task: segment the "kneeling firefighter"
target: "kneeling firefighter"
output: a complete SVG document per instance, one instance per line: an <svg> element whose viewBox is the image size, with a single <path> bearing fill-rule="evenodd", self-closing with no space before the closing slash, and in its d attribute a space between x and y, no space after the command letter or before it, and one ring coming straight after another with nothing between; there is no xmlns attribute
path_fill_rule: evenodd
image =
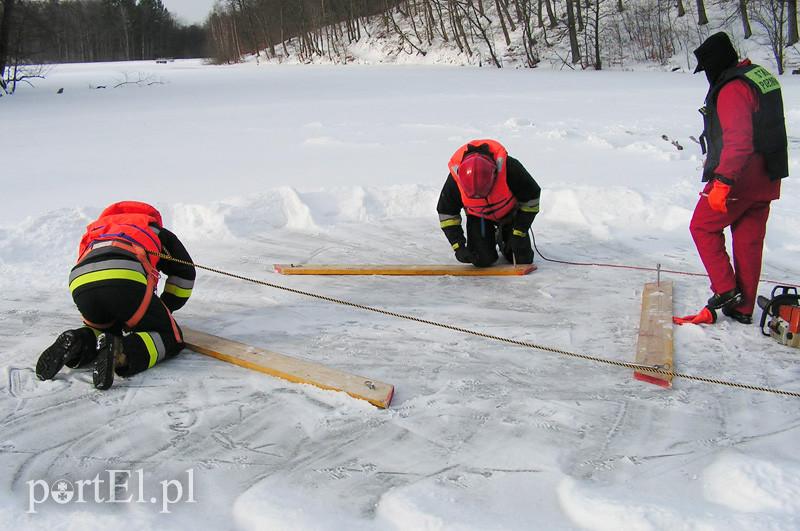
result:
<svg viewBox="0 0 800 531"><path fill-rule="evenodd" d="M41 380L50 380L64 367L77 368L94 364L93 383L97 389L107 389L113 384L114 374L129 376L150 368L156 364L179 353L184 346L182 333L171 314L186 303L191 294L196 274L194 266L159 258L161 253L186 262L192 261L181 241L171 232L163 227L161 214L149 204L133 201L124 201L110 205L88 227L80 242L77 263L71 270L68 287L86 326L63 332L40 356L36 366L36 375ZM155 294L160 271L168 275L161 296Z"/></svg>
<svg viewBox="0 0 800 531"><path fill-rule="evenodd" d="M458 149L450 159L448 176L441 192L437 207L441 227L452 247L458 261L484 268L493 265L498 258L497 247L509 263L528 264L533 262L534 255L528 231L535 217L538 213L541 188L518 160L509 156L505 148L497 140L481 139L471 141ZM466 213L467 236L465 240L461 216L462 208Z"/></svg>

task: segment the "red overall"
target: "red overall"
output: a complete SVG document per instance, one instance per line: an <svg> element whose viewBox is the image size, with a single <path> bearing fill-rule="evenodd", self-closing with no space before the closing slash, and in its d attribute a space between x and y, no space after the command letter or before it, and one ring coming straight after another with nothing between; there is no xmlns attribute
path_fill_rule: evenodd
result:
<svg viewBox="0 0 800 531"><path fill-rule="evenodd" d="M711 280L711 288L716 293L723 293L738 287L743 295L742 303L733 309L745 314L752 314L756 298L762 263L762 250L771 201L780 198L780 179L770 180L763 155L755 152L753 145L753 115L758 109L758 99L752 88L741 79L734 79L723 86L718 95L717 108L723 134L723 145L719 164L714 173L733 181L727 205L727 214L712 210L706 197L701 197L696 206L690 225L690 230L701 259ZM726 250L723 229L730 226L732 236L733 266ZM713 186L713 180L707 183L703 193L708 193Z"/></svg>

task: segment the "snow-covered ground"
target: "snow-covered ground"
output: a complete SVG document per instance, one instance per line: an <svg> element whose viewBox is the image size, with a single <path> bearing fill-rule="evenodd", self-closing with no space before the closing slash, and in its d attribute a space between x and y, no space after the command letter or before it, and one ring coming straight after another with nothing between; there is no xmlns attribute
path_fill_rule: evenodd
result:
<svg viewBox="0 0 800 531"><path fill-rule="evenodd" d="M0 224L0 529L148 529L797 529L800 525L800 462L796 450L800 416L797 399L679 380L670 391L633 380L629 371L511 346L330 304L200 271L193 298L175 317L188 326L391 383L398 389L391 409L381 410L338 393L287 383L190 352L100 393L92 388L90 372L66 370L52 382L37 382L32 369L39 353L60 331L80 323L65 284L83 228L110 200L137 199L155 203L198 263L313 292L574 352L631 362L636 347L642 285L655 277L646 272L558 265L538 260L539 271L521 278L283 277L272 273L272 263L455 263L434 210L451 152L472 137L497 137L528 167L543 187L542 212L534 224L538 246L548 257L702 271L686 227L699 190L700 149L689 137L698 134L705 78L682 73L561 72L434 67L204 66L197 62L57 66L46 80L1 100L0 182L4 198ZM676 366L681 372L798 391L800 352L779 346L752 327L723 319L714 327L683 326L675 330ZM772 211L766 244L764 276L798 284L799 184L790 177ZM117 499L136 498L130 503L97 503L90 486L84 503L31 503L62 478L71 485L109 475L109 469L133 472ZM709 295L705 278L674 275L677 315L698 310ZM800 81L782 78L794 172L800 121ZM180 480L183 500L162 513L162 480L175 500ZM113 87L127 78L160 83ZM682 144L680 152L662 134Z"/></svg>

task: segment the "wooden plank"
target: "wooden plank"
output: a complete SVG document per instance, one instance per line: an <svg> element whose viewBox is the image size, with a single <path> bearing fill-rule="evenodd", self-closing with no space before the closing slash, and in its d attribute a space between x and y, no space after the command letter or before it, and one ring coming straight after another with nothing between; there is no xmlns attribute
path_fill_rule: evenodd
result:
<svg viewBox="0 0 800 531"><path fill-rule="evenodd" d="M186 346L194 351L237 365L296 383L308 384L327 390L342 391L355 398L365 400L380 408L387 408L393 398L394 386L364 377L347 373L308 361L295 358L195 330L182 326Z"/></svg>
<svg viewBox="0 0 800 531"><path fill-rule="evenodd" d="M673 353L673 285L671 281L662 281L658 283L646 283L643 291L640 327L637 346L636 363L645 365L656 366L668 370L674 370ZM668 388L672 385L673 377L646 371L634 371L634 378Z"/></svg>
<svg viewBox="0 0 800 531"><path fill-rule="evenodd" d="M442 275L461 276L518 276L525 275L537 269L534 264L518 265L499 265L486 268L480 268L469 265L359 265L314 265L274 264L275 272L286 275L380 275L403 276L438 276Z"/></svg>

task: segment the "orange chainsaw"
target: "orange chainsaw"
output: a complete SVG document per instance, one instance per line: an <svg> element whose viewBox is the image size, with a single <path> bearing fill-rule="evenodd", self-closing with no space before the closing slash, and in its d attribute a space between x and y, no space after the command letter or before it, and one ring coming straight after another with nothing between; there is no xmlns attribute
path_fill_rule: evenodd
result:
<svg viewBox="0 0 800 531"><path fill-rule="evenodd" d="M770 300L763 296L758 296L757 302L762 311L761 322L761 329L763 334L771 337L781 344L800 349L800 297L795 287L783 286L777 286L773 289Z"/></svg>

